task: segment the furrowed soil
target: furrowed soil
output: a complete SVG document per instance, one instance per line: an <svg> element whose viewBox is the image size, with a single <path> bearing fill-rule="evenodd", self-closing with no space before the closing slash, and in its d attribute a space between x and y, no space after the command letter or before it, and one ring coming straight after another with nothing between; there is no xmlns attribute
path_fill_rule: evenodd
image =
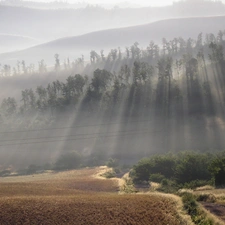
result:
<svg viewBox="0 0 225 225"><path fill-rule="evenodd" d="M119 181L115 179L99 179L99 174L104 172L108 168L102 167L103 168L87 169L55 173L51 172L30 176L12 177L0 178L0 225L10 224L33 224L52 225L56 224L95 225L104 225L143 224L153 224L162 225L171 224L175 225L186 224L177 210L177 202L170 197L162 196L156 194L142 195L143 194L118 195L119 186Z"/></svg>

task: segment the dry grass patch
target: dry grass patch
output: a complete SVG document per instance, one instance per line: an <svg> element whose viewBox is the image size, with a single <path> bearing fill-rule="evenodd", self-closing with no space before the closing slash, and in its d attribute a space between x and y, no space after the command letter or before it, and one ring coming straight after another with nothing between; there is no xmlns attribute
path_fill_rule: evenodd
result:
<svg viewBox="0 0 225 225"><path fill-rule="evenodd" d="M215 189L215 187L208 185L204 185L206 186L199 187L194 190L198 191L202 191L213 190Z"/></svg>
<svg viewBox="0 0 225 225"><path fill-rule="evenodd" d="M161 185L161 184L154 182L150 182L150 191L156 191Z"/></svg>
<svg viewBox="0 0 225 225"><path fill-rule="evenodd" d="M209 190L204 189L206 190L195 190L193 193L196 195L211 195L215 196L216 200L216 202L220 203L224 203L225 205L225 189L215 189L215 188L210 190L208 189Z"/></svg>

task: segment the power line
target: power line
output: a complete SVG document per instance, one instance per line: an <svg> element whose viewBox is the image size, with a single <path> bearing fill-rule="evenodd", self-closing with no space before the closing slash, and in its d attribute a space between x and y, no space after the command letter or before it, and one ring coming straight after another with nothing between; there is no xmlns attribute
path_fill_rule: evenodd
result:
<svg viewBox="0 0 225 225"><path fill-rule="evenodd" d="M150 131L148 132L138 132L123 134L107 135L101 136L87 137L81 138L67 139L55 140L49 141L51 140L47 141L33 142L15 143L11 144L10 142L10 144L0 145L0 147L11 146L25 145L34 144L52 143L57 142L67 141L82 140L92 139L99 138L97 139L102 138L115 137L119 137L119 136L121 137L131 135L138 135L152 133L161 132L163 131Z"/></svg>
<svg viewBox="0 0 225 225"><path fill-rule="evenodd" d="M82 136L87 135L85 136L92 135L102 135L107 134L104 132L100 132L96 133L85 133L73 135L69 135L55 136L40 137L34 138L25 138L21 139L17 138L17 139L0 140L0 142L9 142L18 141L35 140L45 139L58 138L71 137ZM132 130L116 131L108 132L106 133L108 134L115 133L134 132L145 131L149 129L143 129L139 130L135 129L136 130Z"/></svg>
<svg viewBox="0 0 225 225"><path fill-rule="evenodd" d="M145 130L150 130L146 128L147 129L135 130L131 130L117 131L102 133L103 132L95 133L87 133L72 135L54 136L31 138L18 139L0 140L0 142L4 142L23 141L34 140L49 139L58 138L75 137L92 135L96 135L92 137L83 137L71 139L51 140L32 142L12 143L11 143L0 145L0 147L8 146L36 144L45 143L50 143L66 141L80 140L84 140L98 138L118 137L121 136L121 137L131 135L136 135L154 133L162 133L167 131L165 130L151 131L147 131ZM104 124L97 124L87 125L87 127L90 126L99 126L103 125L120 124L118 123L106 123ZM225 123L218 123L216 124L208 125L206 126L211 127L219 125L225 125ZM131 123L134 122L149 122L149 120L144 120L146 121L131 121ZM67 127L68 128L86 127L86 124L85 126ZM45 130L53 130L51 129L37 129L38 131ZM67 129L64 127L62 128L52 128L55 129ZM195 128L202 126L191 126ZM105 135L107 134L115 134L113 135ZM103 135L101 136L95 136L97 135ZM20 131L15 131L18 132L22 132ZM118 133L122 133L123 134L118 134ZM35 131L37 130L33 130L31 131ZM24 132L26 131L21 131Z"/></svg>
<svg viewBox="0 0 225 225"><path fill-rule="evenodd" d="M62 127L44 128L36 129L24 130L6 131L0 131L0 134L4 134L19 133L33 132L40 131L49 131L54 130L71 129L82 128L87 127L104 126L110 125L123 124L140 123L148 122L152 122L152 120L140 120L142 121L136 120L138 121L122 121L110 123L95 124L83 125L70 126L66 127ZM218 123L217 124L209 125L206 126L210 127L220 125L225 125L225 123ZM193 126L196 127L201 127L199 126Z"/></svg>
<svg viewBox="0 0 225 225"><path fill-rule="evenodd" d="M121 122L123 121L111 123L94 124L86 125L82 125L72 126L64 127L48 128L33 129L29 130L24 130L8 131L1 131L0 133L4 134L17 133L24 133L28 132L43 131L55 130L68 129L73 129L87 127L101 126L114 125L119 124L123 124L128 123L126 124L135 123L140 123L149 122L153 120L145 120L141 121L127 121Z"/></svg>
<svg viewBox="0 0 225 225"><path fill-rule="evenodd" d="M46 128L34 129L28 130L24 130L6 131L0 131L0 134L20 133L32 132L41 131L61 130L64 129L72 129L88 127L103 126L111 125L122 124L140 123L148 122L152 122L152 120L144 120L140 121L138 120L136 121L122 121L110 123L95 124L85 125L70 126L66 127L60 127ZM225 123L217 123L212 125L208 125L206 126L211 127L219 125L225 125ZM201 127L199 126L192 126L195 127Z"/></svg>

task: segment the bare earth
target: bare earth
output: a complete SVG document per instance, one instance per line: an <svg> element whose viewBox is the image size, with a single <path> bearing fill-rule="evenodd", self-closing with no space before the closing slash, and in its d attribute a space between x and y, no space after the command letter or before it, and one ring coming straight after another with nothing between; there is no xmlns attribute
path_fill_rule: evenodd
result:
<svg viewBox="0 0 225 225"><path fill-rule="evenodd" d="M225 205L216 203L202 203L203 206L209 211L213 214L217 216L217 217L225 222Z"/></svg>

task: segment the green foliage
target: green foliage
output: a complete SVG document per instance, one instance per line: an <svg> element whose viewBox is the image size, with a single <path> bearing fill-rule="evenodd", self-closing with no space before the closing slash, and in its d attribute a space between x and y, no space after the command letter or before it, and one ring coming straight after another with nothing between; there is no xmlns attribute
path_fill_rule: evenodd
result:
<svg viewBox="0 0 225 225"><path fill-rule="evenodd" d="M215 181L215 185L218 186L225 185L225 157L217 157L217 158L213 160L211 164L209 165L209 169L213 176Z"/></svg>
<svg viewBox="0 0 225 225"><path fill-rule="evenodd" d="M149 181L152 182L161 183L163 179L164 181L165 177L166 176L161 175L163 174L158 173L156 174L151 174L149 178Z"/></svg>
<svg viewBox="0 0 225 225"><path fill-rule="evenodd" d="M166 193L176 193L178 191L179 187L176 183L175 181L167 179L163 179L161 182L161 184L159 188L157 188L157 192L158 191Z"/></svg>
<svg viewBox="0 0 225 225"><path fill-rule="evenodd" d="M176 161L173 155L157 155L159 156L154 156L150 158L146 158L139 161L138 164L133 167L133 177L134 183L142 182L145 181L149 181L151 174L160 174L166 178L172 178L174 174L175 164L176 166L175 161Z"/></svg>
<svg viewBox="0 0 225 225"><path fill-rule="evenodd" d="M184 208L191 217L195 217L197 214L197 203L194 196L192 195L194 194L188 193L184 193L183 197L182 195L182 200L184 204Z"/></svg>
<svg viewBox="0 0 225 225"><path fill-rule="evenodd" d="M63 170L76 169L81 167L82 161L82 157L78 152L74 151L73 152L65 153L60 156L59 157L56 161L54 165L54 169L57 170Z"/></svg>
<svg viewBox="0 0 225 225"><path fill-rule="evenodd" d="M206 155L192 152L186 152L179 157L178 164L177 164L175 173L176 181L183 184L188 183L194 180L210 180L211 178L210 172L208 171L208 167L210 162L210 158Z"/></svg>
<svg viewBox="0 0 225 225"><path fill-rule="evenodd" d="M132 179L128 178L123 179L125 180L125 184L122 186L120 191L124 193L130 194L131 193L136 193L137 191L134 186L133 181L132 183Z"/></svg>
<svg viewBox="0 0 225 225"><path fill-rule="evenodd" d="M118 166L118 162L117 159L113 159L111 158L106 162L106 166L113 168L116 168Z"/></svg>
<svg viewBox="0 0 225 225"><path fill-rule="evenodd" d="M16 113L17 108L17 104L15 99L10 97L6 98L8 99L3 99L1 106L1 110L5 116L9 117L10 116Z"/></svg>
<svg viewBox="0 0 225 225"><path fill-rule="evenodd" d="M196 201L196 200L193 194L189 193L185 193L182 195L182 199L184 207L184 208L191 217L193 222L198 225L203 225L201 224L208 225L213 225L214 223L214 221L210 218L208 218L206 214L200 207Z"/></svg>
<svg viewBox="0 0 225 225"><path fill-rule="evenodd" d="M0 171L0 177L9 176L11 173L11 171L6 169L7 170L4 170Z"/></svg>
<svg viewBox="0 0 225 225"><path fill-rule="evenodd" d="M138 182L148 181L149 179L149 177L151 173L152 163L150 159L145 158L145 159L140 160L137 165L135 165L131 173L130 174L133 178L134 183L140 183Z"/></svg>
<svg viewBox="0 0 225 225"><path fill-rule="evenodd" d="M188 183L184 183L183 186L183 188L190 189L194 189L198 187L201 187L207 185L213 185L213 181L211 180L192 180L192 181Z"/></svg>
<svg viewBox="0 0 225 225"><path fill-rule="evenodd" d="M210 173L208 167L212 159L212 155L203 154L191 152L183 152L176 155L169 154L165 155L160 155L147 158L140 160L137 165L134 166L131 175L133 179L134 183L142 182L147 181L152 181L161 182L164 178L169 179L177 183L177 186L182 186L188 188L195 188L202 185L211 184L211 180L212 178Z"/></svg>
<svg viewBox="0 0 225 225"><path fill-rule="evenodd" d="M26 171L27 176L28 175L30 174L34 174L41 168L39 166L32 164L30 165L29 165Z"/></svg>
<svg viewBox="0 0 225 225"><path fill-rule="evenodd" d="M112 79L112 74L109 72L105 70L102 70L98 69L94 71L93 79L92 80L91 85L95 92L99 93L105 91L107 87Z"/></svg>
<svg viewBox="0 0 225 225"><path fill-rule="evenodd" d="M101 175L102 176L108 179L116 177L116 173L113 169L109 171L108 171Z"/></svg>
<svg viewBox="0 0 225 225"><path fill-rule="evenodd" d="M121 173L122 171L123 170L119 167L114 167L114 170L117 175Z"/></svg>

